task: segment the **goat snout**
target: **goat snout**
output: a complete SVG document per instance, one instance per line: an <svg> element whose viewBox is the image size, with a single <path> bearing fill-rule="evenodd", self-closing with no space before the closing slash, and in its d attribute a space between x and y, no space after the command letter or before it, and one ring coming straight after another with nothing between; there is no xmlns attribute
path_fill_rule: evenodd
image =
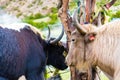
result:
<svg viewBox="0 0 120 80"><path fill-rule="evenodd" d="M77 76L80 78L78 79L84 80L88 80L88 75L87 71L79 71L77 74Z"/></svg>

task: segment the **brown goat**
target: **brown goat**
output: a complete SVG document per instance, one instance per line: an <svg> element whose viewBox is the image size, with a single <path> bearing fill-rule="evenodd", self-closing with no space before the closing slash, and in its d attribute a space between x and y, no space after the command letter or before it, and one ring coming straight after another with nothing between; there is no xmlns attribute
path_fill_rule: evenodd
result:
<svg viewBox="0 0 120 80"><path fill-rule="evenodd" d="M80 74L86 73L90 73L91 72L91 68L94 67L98 66L108 77L109 79L114 80L119 80L120 78L120 64L119 60L120 52L119 46L120 48L120 20L113 21L104 25L100 27L97 27L91 24L85 24L83 25L79 24L78 20L77 19L77 12L73 15L75 15L74 20L76 28L77 29L73 31L71 35L71 41L70 45L69 52L66 58L66 63L67 61L68 66L74 66ZM91 76L90 74L88 79L91 80L92 80Z"/></svg>

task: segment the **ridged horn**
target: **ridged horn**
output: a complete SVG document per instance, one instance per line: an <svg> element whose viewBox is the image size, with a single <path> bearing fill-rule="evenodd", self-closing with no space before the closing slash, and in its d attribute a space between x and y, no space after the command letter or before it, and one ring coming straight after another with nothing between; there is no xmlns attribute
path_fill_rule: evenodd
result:
<svg viewBox="0 0 120 80"><path fill-rule="evenodd" d="M85 27L84 29L80 23L79 24L78 17L78 11L80 8L79 6L79 8L75 10L73 16L73 20L74 24L78 31L80 31L80 32L85 34L87 31L86 32Z"/></svg>
<svg viewBox="0 0 120 80"><path fill-rule="evenodd" d="M100 11L98 14L98 26L99 28L102 24L101 20L102 16L101 18L102 14Z"/></svg>

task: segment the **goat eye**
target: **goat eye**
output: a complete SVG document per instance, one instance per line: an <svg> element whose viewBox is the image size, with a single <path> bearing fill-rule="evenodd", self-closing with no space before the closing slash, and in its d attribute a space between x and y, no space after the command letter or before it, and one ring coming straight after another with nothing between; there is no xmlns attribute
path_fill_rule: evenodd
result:
<svg viewBox="0 0 120 80"><path fill-rule="evenodd" d="M76 39L72 39L72 42L76 41L74 40Z"/></svg>

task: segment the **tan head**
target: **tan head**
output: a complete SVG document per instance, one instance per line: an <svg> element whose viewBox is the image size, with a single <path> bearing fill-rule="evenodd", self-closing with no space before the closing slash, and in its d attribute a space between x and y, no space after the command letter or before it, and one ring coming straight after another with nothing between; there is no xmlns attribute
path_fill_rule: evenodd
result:
<svg viewBox="0 0 120 80"><path fill-rule="evenodd" d="M77 14L78 16L77 12L75 12L74 17L74 21L76 28L72 33L71 36L71 40L70 45L69 52L66 58L67 65L70 66L74 66L80 74L81 73L90 73L92 68L93 67L96 60L95 60L94 56L94 52L91 46L94 46L94 41L96 40L97 34L95 30L98 28L91 24L85 24L83 25L79 24L78 20L77 19Z"/></svg>

